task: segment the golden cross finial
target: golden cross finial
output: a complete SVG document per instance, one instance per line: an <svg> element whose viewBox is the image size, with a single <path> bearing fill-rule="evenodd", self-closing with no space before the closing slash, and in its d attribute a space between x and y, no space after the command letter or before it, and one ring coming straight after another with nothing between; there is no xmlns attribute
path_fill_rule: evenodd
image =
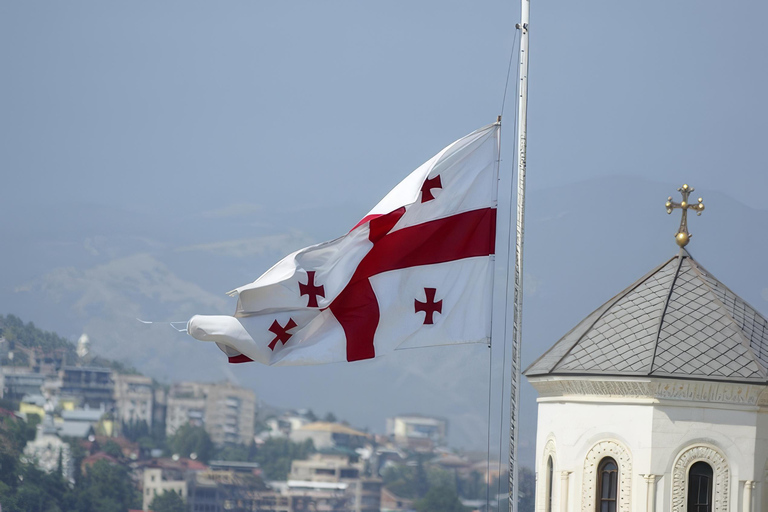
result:
<svg viewBox="0 0 768 512"><path fill-rule="evenodd" d="M682 187L677 189L682 194L682 201L679 203L673 202L671 195L665 204L668 214L671 214L674 209L680 208L682 211L682 217L679 229L675 236L677 244L682 248L687 245L692 235L688 232L687 225L687 209L694 209L699 216L705 208L702 198L698 198L698 203L694 204L689 204L688 199L690 194L695 189L684 183Z"/></svg>

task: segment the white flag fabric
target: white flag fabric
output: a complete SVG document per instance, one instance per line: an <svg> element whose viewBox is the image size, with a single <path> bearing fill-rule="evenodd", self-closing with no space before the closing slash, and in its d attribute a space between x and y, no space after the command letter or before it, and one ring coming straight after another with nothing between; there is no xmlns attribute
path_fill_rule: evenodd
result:
<svg viewBox="0 0 768 512"><path fill-rule="evenodd" d="M253 282L229 292L239 298L234 316L193 316L186 331L197 340L215 342L233 363L255 361L270 365L303 365L369 359L397 349L459 343L483 342L489 339L493 265L496 227L496 195L498 175L499 123L491 124L457 140L411 173L377 204L349 233L335 240L308 247L288 255Z"/></svg>

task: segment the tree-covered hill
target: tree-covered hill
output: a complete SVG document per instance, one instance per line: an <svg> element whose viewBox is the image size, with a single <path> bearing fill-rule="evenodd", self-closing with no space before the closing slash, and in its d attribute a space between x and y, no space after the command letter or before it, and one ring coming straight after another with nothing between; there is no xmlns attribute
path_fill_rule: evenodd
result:
<svg viewBox="0 0 768 512"><path fill-rule="evenodd" d="M13 354L12 359L5 355L1 359L0 364L11 366L29 366L29 356L27 350L32 349L38 349L45 354L51 354L58 351L64 365L74 365L78 359L76 351L76 345L71 341L53 332L45 331L36 327L33 322L24 323L21 319L11 313L5 316L0 315L0 338L4 338ZM88 361L89 366L110 368L121 373L137 373L134 368L127 367L121 363L96 356L91 356Z"/></svg>

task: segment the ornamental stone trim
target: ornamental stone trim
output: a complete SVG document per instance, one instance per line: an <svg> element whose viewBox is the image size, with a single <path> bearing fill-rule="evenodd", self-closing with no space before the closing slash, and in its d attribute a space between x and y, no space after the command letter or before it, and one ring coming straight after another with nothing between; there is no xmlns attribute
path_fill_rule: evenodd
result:
<svg viewBox="0 0 768 512"><path fill-rule="evenodd" d="M583 475L582 504L582 512L594 512L596 508L597 486L597 470L601 460L606 457L614 458L619 467L618 512L631 512L631 494L632 466L631 455L628 449L620 443L614 440L605 440L599 442L592 447L585 458Z"/></svg>
<svg viewBox="0 0 768 512"><path fill-rule="evenodd" d="M715 482L714 487L714 512L728 512L729 500L730 478L729 468L725 457L720 451L713 447L705 445L697 445L686 449L678 457L672 469L672 484L671 488L672 500L671 512L686 512L688 473L693 464L700 461L704 461L712 465Z"/></svg>
<svg viewBox="0 0 768 512"><path fill-rule="evenodd" d="M758 406L768 405L768 387L761 385L680 380L649 381L645 382L631 381L555 380L543 381L531 381L541 397L576 396L619 397L673 400Z"/></svg>
<svg viewBox="0 0 768 512"><path fill-rule="evenodd" d="M546 512L547 488L546 490L548 476L547 467L548 458L551 456L553 461L553 476L557 471L556 445L554 437L550 434L544 447L541 461L539 467L539 472L543 478L537 478L537 491L536 495L541 498L536 502L536 512ZM553 495L555 490L553 481L551 483L553 490Z"/></svg>

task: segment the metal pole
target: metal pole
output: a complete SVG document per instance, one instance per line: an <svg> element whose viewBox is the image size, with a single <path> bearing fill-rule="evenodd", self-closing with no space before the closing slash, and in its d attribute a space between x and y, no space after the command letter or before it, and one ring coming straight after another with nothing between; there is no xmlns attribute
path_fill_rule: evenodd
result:
<svg viewBox="0 0 768 512"><path fill-rule="evenodd" d="M521 0L521 23L517 26L521 30L520 51L520 74L518 112L518 129L519 135L517 147L518 168L516 222L516 241L514 279L514 311L513 315L512 368L510 403L510 446L509 469L509 511L514 512L518 511L518 461L517 457L518 435L518 411L520 395L520 366L523 290L523 251L527 134L527 107L529 34L530 0Z"/></svg>

